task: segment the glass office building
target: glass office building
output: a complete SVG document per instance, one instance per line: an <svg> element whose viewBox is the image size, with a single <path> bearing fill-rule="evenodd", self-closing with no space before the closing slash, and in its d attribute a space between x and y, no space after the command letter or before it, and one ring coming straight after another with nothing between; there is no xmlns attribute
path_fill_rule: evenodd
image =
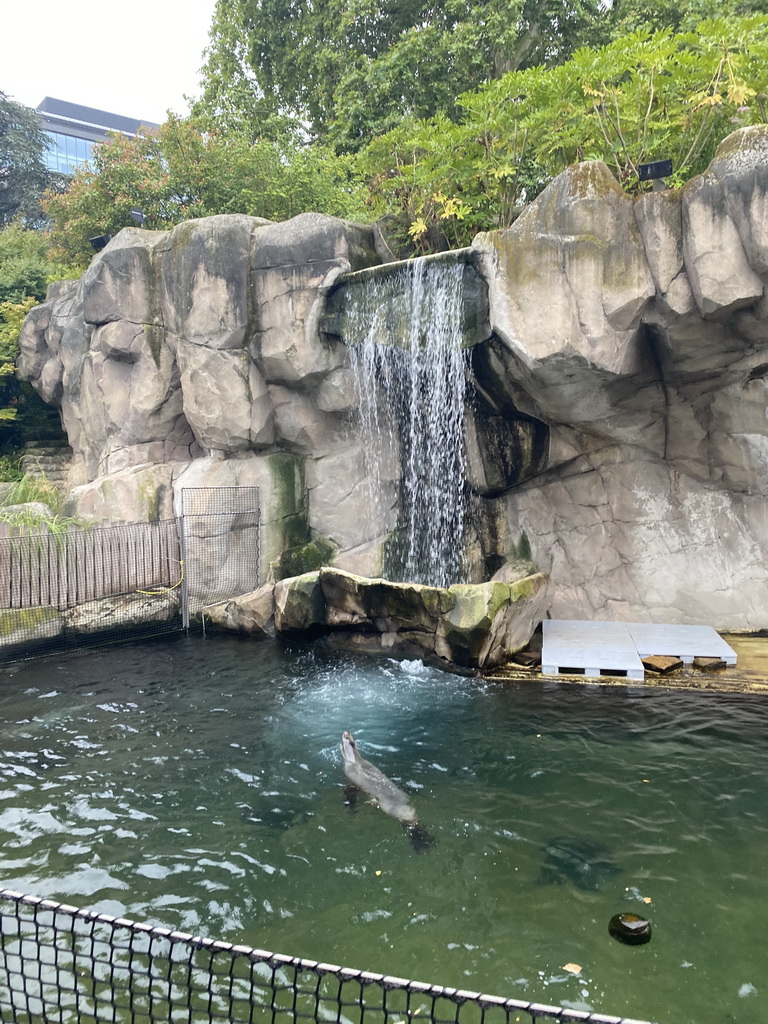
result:
<svg viewBox="0 0 768 1024"><path fill-rule="evenodd" d="M94 145L109 138L109 133L116 132L131 137L159 127L156 123L127 117L57 99L46 97L37 107L44 129L50 140L49 147L45 157L48 168L70 176L80 164L91 160Z"/></svg>
<svg viewBox="0 0 768 1024"><path fill-rule="evenodd" d="M48 150L45 155L45 161L49 170L71 175L80 164L90 161L95 142L56 131L47 131L46 133L50 141Z"/></svg>

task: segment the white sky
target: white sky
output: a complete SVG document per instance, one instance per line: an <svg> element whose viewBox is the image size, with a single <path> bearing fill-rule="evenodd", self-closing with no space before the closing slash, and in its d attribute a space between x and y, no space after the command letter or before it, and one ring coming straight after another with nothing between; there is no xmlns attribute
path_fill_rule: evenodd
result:
<svg viewBox="0 0 768 1024"><path fill-rule="evenodd" d="M60 0L13 0L4 6L2 18L3 45L0 60L0 89L14 100L36 108L45 95L105 110L116 114L161 123L168 109L180 114L189 112L184 97L198 94L198 75L216 0L72 0L68 4Z"/></svg>

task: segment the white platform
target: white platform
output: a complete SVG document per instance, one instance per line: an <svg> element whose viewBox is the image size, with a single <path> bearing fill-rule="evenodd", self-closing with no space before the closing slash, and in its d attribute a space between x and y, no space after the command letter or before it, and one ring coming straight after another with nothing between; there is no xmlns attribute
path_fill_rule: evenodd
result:
<svg viewBox="0 0 768 1024"><path fill-rule="evenodd" d="M633 641L641 658L656 655L666 655L679 657L684 663L691 664L695 657L719 657L728 665L736 665L737 656L735 652L712 627L696 625L665 625L628 623L627 626Z"/></svg>
<svg viewBox="0 0 768 1024"><path fill-rule="evenodd" d="M608 675L617 675L636 680L644 680L642 658L657 655L678 657L686 663L691 663L695 657L719 657L729 665L736 665L736 654L712 627L645 624L570 620L543 620L542 673L546 675L559 675L570 671L592 678Z"/></svg>

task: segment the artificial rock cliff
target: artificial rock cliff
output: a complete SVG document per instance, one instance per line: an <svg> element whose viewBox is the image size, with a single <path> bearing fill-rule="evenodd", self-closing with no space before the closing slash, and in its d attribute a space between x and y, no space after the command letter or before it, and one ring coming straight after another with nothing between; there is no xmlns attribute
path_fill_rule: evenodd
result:
<svg viewBox="0 0 768 1024"><path fill-rule="evenodd" d="M556 617L711 623L720 628L768 627L766 547L768 543L768 299L768 129L748 127L724 141L708 171L679 190L628 197L601 162L575 165L558 177L509 229L479 235L466 255L482 283L466 299L484 307L470 316L474 387L466 418L469 481L475 494L468 540L473 580L484 580L506 561L528 553L551 578L550 613ZM371 229L317 215L304 215L278 225L238 215L209 218L157 233L126 228L98 255L80 281L54 284L45 303L31 311L22 331L20 373L58 408L76 456L71 507L81 515L127 520L172 515L182 486L258 484L262 491L264 559L280 577L330 564L367 577L381 572L383 543L396 525L399 469L395 450L379 475L384 500L372 507L343 321L345 281L379 262Z"/></svg>

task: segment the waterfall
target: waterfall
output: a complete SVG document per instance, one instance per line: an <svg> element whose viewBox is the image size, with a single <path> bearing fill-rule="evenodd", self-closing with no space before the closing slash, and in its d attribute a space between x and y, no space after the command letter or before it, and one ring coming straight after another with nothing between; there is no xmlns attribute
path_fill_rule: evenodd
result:
<svg viewBox="0 0 768 1024"><path fill-rule="evenodd" d="M464 525L466 513L466 465L463 424L468 355L462 348L462 284L465 265L457 261L417 259L379 276L369 276L350 304L348 314L361 329L361 341L349 349L360 398L360 412L373 510L380 520L382 511L381 462L388 438L397 438L401 465L399 519L396 534L386 553L385 576L443 587L462 579Z"/></svg>

